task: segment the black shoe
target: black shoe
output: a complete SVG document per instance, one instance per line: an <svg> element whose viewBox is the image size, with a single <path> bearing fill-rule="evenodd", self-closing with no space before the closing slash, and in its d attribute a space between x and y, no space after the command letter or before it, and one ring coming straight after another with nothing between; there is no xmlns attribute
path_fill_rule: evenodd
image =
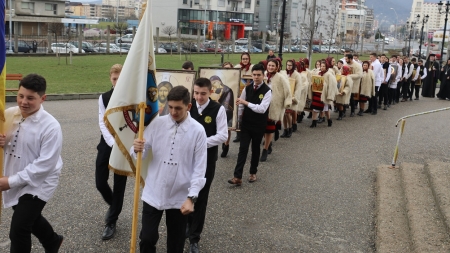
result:
<svg viewBox="0 0 450 253"><path fill-rule="evenodd" d="M309 127L312 128L313 128L317 126L317 120L313 120L312 123L313 124Z"/></svg>
<svg viewBox="0 0 450 253"><path fill-rule="evenodd" d="M357 114L359 116L363 116L363 112L364 113L361 109Z"/></svg>
<svg viewBox="0 0 450 253"><path fill-rule="evenodd" d="M302 111L299 116L298 114L297 121L297 123L301 123L305 115L304 111L303 113Z"/></svg>
<svg viewBox="0 0 450 253"><path fill-rule="evenodd" d="M292 128L290 128L288 129L288 133L286 137L286 138L290 138L292 136L292 132L293 132Z"/></svg>
<svg viewBox="0 0 450 253"><path fill-rule="evenodd" d="M240 142L240 132L236 132L236 136L234 140L232 141L235 143Z"/></svg>
<svg viewBox="0 0 450 253"><path fill-rule="evenodd" d="M386 105L384 105L383 110L387 110L388 106Z"/></svg>
<svg viewBox="0 0 450 253"><path fill-rule="evenodd" d="M61 235L57 235L58 237L57 243L56 241L55 244L49 249L45 249L45 253L58 253L59 250L62 244L64 237Z"/></svg>
<svg viewBox="0 0 450 253"><path fill-rule="evenodd" d="M265 149L263 149L262 154L260 158L261 163L262 162L265 162L267 159L268 151Z"/></svg>
<svg viewBox="0 0 450 253"><path fill-rule="evenodd" d="M380 104L376 107L379 109L381 109L381 105Z"/></svg>
<svg viewBox="0 0 450 253"><path fill-rule="evenodd" d="M387 108L390 108L390 104L387 104Z"/></svg>
<svg viewBox="0 0 450 253"><path fill-rule="evenodd" d="M418 96L417 98L413 99L415 100L419 100Z"/></svg>
<svg viewBox="0 0 450 253"><path fill-rule="evenodd" d="M272 142L271 142L268 148L267 153L270 154L272 153Z"/></svg>
<svg viewBox="0 0 450 253"><path fill-rule="evenodd" d="M319 123L319 124L324 122L325 121L325 117L319 117L317 123Z"/></svg>
<svg viewBox="0 0 450 253"><path fill-rule="evenodd" d="M342 120L342 118L343 112L341 111L339 111L339 118L338 116L337 120Z"/></svg>
<svg viewBox="0 0 450 253"><path fill-rule="evenodd" d="M372 112L371 115L377 115L377 114L376 110L375 112Z"/></svg>
<svg viewBox="0 0 450 253"><path fill-rule="evenodd" d="M102 235L102 240L108 240L112 238L113 238L114 235L116 230L116 225L115 223L111 223L106 225Z"/></svg>
<svg viewBox="0 0 450 253"><path fill-rule="evenodd" d="M221 157L226 157L228 153L229 149L229 145L225 145L223 142L222 146L222 150Z"/></svg>
<svg viewBox="0 0 450 253"><path fill-rule="evenodd" d="M328 127L331 127L332 125L332 120L330 119L328 119Z"/></svg>
<svg viewBox="0 0 450 253"><path fill-rule="evenodd" d="M312 112L309 112L309 116L308 114L307 118L310 119L312 118Z"/></svg>
<svg viewBox="0 0 450 253"><path fill-rule="evenodd" d="M297 124L293 124L292 127L292 132L296 132L298 127Z"/></svg>
<svg viewBox="0 0 450 253"><path fill-rule="evenodd" d="M350 117L354 117L355 115L355 113L353 112L351 112Z"/></svg>
<svg viewBox="0 0 450 253"><path fill-rule="evenodd" d="M279 138L279 130L275 130L274 139L276 142Z"/></svg>
<svg viewBox="0 0 450 253"><path fill-rule="evenodd" d="M412 97L410 97L409 100L412 101Z"/></svg>
<svg viewBox="0 0 450 253"><path fill-rule="evenodd" d="M282 138L286 138L288 134L288 129L284 129L283 133L280 137Z"/></svg>
<svg viewBox="0 0 450 253"><path fill-rule="evenodd" d="M368 109L363 112L365 113L372 113L372 110Z"/></svg>
<svg viewBox="0 0 450 253"><path fill-rule="evenodd" d="M189 253L199 253L199 250L198 243L191 243L190 246Z"/></svg>

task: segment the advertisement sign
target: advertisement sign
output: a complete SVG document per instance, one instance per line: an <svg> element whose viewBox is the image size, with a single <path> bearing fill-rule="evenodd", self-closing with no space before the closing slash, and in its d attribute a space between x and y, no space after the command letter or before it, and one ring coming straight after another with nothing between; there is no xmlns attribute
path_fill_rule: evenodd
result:
<svg viewBox="0 0 450 253"><path fill-rule="evenodd" d="M443 29L442 31L436 31L433 33L432 40L434 42L442 42L444 35ZM449 40L450 35L450 31L446 31L445 36L446 39L444 40L448 42Z"/></svg>

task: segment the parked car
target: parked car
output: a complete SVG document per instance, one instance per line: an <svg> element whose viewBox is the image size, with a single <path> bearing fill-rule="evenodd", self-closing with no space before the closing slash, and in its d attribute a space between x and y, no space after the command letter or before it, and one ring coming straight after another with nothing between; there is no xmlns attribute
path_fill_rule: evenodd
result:
<svg viewBox="0 0 450 253"><path fill-rule="evenodd" d="M118 47L126 50L129 51L131 47L131 43L120 43L115 45L119 46Z"/></svg>
<svg viewBox="0 0 450 253"><path fill-rule="evenodd" d="M312 49L313 53L321 53L322 52L320 48L319 47L319 46L314 45L313 47L312 45Z"/></svg>
<svg viewBox="0 0 450 253"><path fill-rule="evenodd" d="M79 53L79 49L73 45L69 43L53 43L52 42L51 47L52 52L61 54L73 52L71 53ZM85 53L85 52L82 48L81 53Z"/></svg>
<svg viewBox="0 0 450 253"><path fill-rule="evenodd" d="M111 53L115 53L120 52L124 53L128 52L128 50L119 48L116 44L111 43L109 48L109 52ZM106 53L107 49L107 43L105 42L101 43L97 43L94 47L98 50L99 53Z"/></svg>
<svg viewBox="0 0 450 253"><path fill-rule="evenodd" d="M321 52L328 53L329 51L329 47L327 46L321 46L320 48Z"/></svg>
<svg viewBox="0 0 450 253"><path fill-rule="evenodd" d="M253 44L254 47L261 50L262 52L263 48L262 50L263 47L261 42L257 42ZM270 47L266 44L265 43L264 52L268 52L270 49Z"/></svg>
<svg viewBox="0 0 450 253"><path fill-rule="evenodd" d="M330 52L331 53L335 53L339 52L339 51L338 47L334 46L330 47L329 53Z"/></svg>
<svg viewBox="0 0 450 253"><path fill-rule="evenodd" d="M344 53L346 51L353 53L355 51L352 49L347 47L343 47L340 49L341 53Z"/></svg>
<svg viewBox="0 0 450 253"><path fill-rule="evenodd" d="M162 43L160 46L160 48L164 48L167 52L171 52L175 53L178 52L178 49L176 45L169 43Z"/></svg>
<svg viewBox="0 0 450 253"><path fill-rule="evenodd" d="M235 41L236 46L237 45L244 45L248 44L248 39L246 38L241 38Z"/></svg>
<svg viewBox="0 0 450 253"><path fill-rule="evenodd" d="M158 53L167 53L167 51L166 50L162 48L158 48ZM156 48L154 46L154 52L156 52Z"/></svg>
<svg viewBox="0 0 450 253"><path fill-rule="evenodd" d="M83 41L82 44L82 49L87 53L97 52L97 51L94 47L90 42ZM78 48L78 43L79 45L78 41L70 41L69 43L73 45Z"/></svg>
<svg viewBox="0 0 450 253"><path fill-rule="evenodd" d="M19 40L18 43L18 52L28 53L32 51L32 47L26 42L22 40ZM7 41L5 42L6 46L6 51L8 51L10 47L10 41ZM14 40L11 45L11 48L13 52L15 51L14 42Z"/></svg>
<svg viewBox="0 0 450 253"><path fill-rule="evenodd" d="M206 52L215 52L215 43L211 44L211 43L207 44L204 44L204 48L208 51ZM217 49L217 52L221 52L223 51L219 46Z"/></svg>
<svg viewBox="0 0 450 253"><path fill-rule="evenodd" d="M116 44L123 43L132 43L133 39L133 34L125 34L125 35L116 39L115 42Z"/></svg>

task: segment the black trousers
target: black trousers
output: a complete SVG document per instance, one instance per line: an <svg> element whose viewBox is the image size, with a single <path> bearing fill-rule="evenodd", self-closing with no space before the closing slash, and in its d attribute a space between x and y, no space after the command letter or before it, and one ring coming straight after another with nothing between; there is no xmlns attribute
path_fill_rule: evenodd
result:
<svg viewBox="0 0 450 253"><path fill-rule="evenodd" d="M378 97L379 91L379 86L375 86L375 96L372 96L370 100L369 101L369 108L367 108L373 112L377 112Z"/></svg>
<svg viewBox="0 0 450 253"><path fill-rule="evenodd" d="M419 98L419 93L421 86L420 85L416 85L414 86L415 92L415 98ZM412 95L411 96L412 98Z"/></svg>
<svg viewBox="0 0 450 253"><path fill-rule="evenodd" d="M31 234L36 236L46 251L54 247L55 243L59 243L59 238L47 220L41 214L46 202L35 196L29 194L25 194L19 198L18 204L13 207L14 212L12 217L9 237L11 241L10 253L26 253L31 252Z"/></svg>
<svg viewBox="0 0 450 253"><path fill-rule="evenodd" d="M127 177L115 174L114 175L114 184L112 190L108 183L109 175L109 167L108 169L109 160L112 148L107 145L102 136L101 140L97 147L98 152L96 162L96 171L95 175L96 179L96 189L100 192L106 203L110 206L109 209L108 217L106 217L106 224L111 224L115 223L118 219L119 214L121 213L126 185Z"/></svg>
<svg viewBox="0 0 450 253"><path fill-rule="evenodd" d="M400 96L402 93L401 94L403 86L403 84L406 82L404 81L400 81L402 82L398 82L397 87L394 98L394 100L397 104L399 102Z"/></svg>
<svg viewBox="0 0 450 253"><path fill-rule="evenodd" d="M402 90L403 99L406 100L409 98L410 92L410 86L411 82L407 81L404 81L403 83Z"/></svg>
<svg viewBox="0 0 450 253"><path fill-rule="evenodd" d="M189 237L190 243L198 243L204 226L206 215L206 211L208 200L209 193L210 189L215 173L216 161L207 163L207 167L205 176L206 180L205 185L199 193L197 201L194 207L194 212L189 215L188 216Z"/></svg>
<svg viewBox="0 0 450 253"><path fill-rule="evenodd" d="M396 93L397 89L395 88L389 88L388 91L388 104L393 104L393 102L395 102Z"/></svg>
<svg viewBox="0 0 450 253"><path fill-rule="evenodd" d="M264 135L264 131L265 127L260 131L256 131L252 129L248 129L245 127L241 127L241 135L240 144L237 162L234 173L234 178L242 178L243 170L247 157L249 149L250 141L252 145L252 154L251 159L250 174L256 174L259 161L260 151L261 153L260 146L261 142Z"/></svg>
<svg viewBox="0 0 450 253"><path fill-rule="evenodd" d="M411 80L410 82L409 95L408 95L410 99L412 98L415 88L415 81L413 81Z"/></svg>
<svg viewBox="0 0 450 253"><path fill-rule="evenodd" d="M384 105L387 105L388 101L388 84L384 84L382 83L379 89L379 94L378 92L379 97L378 104L381 105L382 101Z"/></svg>
<svg viewBox="0 0 450 253"><path fill-rule="evenodd" d="M158 228L164 211L166 212L167 242L167 253L183 253L187 221L187 215L183 215L179 209L175 209L159 210L151 206L145 202L143 202L142 223L142 228L140 234L140 240L139 244L141 253L156 253L156 244L159 238Z"/></svg>
<svg viewBox="0 0 450 253"><path fill-rule="evenodd" d="M350 95L350 103L351 113L355 112L355 104L354 95L352 92Z"/></svg>

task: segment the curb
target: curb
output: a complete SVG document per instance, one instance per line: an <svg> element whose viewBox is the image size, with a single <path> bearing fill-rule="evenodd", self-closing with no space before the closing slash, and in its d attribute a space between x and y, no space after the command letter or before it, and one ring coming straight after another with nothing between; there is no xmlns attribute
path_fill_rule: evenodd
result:
<svg viewBox="0 0 450 253"><path fill-rule="evenodd" d="M99 97L102 93L80 93L78 94L47 94L47 96L46 101L50 101L67 100L75 100L94 99L98 99ZM8 95L6 96L5 97L5 101L8 102L16 102L16 96L14 95Z"/></svg>
<svg viewBox="0 0 450 253"><path fill-rule="evenodd" d="M426 171L431 188L433 196L437 205L438 211L442 217L446 226L447 232L450 235L450 197L450 186L448 182L450 181L450 164L443 162L432 162L425 165Z"/></svg>
<svg viewBox="0 0 450 253"><path fill-rule="evenodd" d="M406 212L404 194L401 182L401 173L398 169L394 170L388 168L388 165L381 165L377 167L377 180L376 184L377 192L377 201L376 210L377 214L376 225L376 251L382 253L407 253L412 252L412 246L409 228L409 221Z"/></svg>

